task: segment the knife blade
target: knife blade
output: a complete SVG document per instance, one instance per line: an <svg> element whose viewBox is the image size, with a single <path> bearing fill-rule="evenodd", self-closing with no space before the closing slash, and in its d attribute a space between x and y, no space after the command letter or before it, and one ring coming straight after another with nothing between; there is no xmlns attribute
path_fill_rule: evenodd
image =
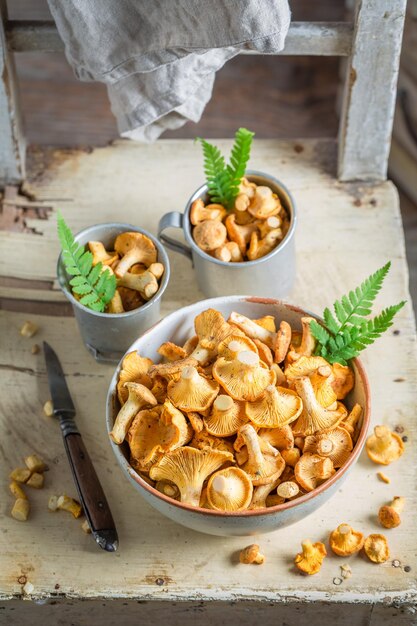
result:
<svg viewBox="0 0 417 626"><path fill-rule="evenodd" d="M114 552L118 546L118 536L109 506L100 482L76 425L74 419L76 412L66 381L61 364L55 352L45 340L43 344L48 381L53 407L54 415L59 418L66 451L79 497L94 537L99 546L108 552Z"/></svg>

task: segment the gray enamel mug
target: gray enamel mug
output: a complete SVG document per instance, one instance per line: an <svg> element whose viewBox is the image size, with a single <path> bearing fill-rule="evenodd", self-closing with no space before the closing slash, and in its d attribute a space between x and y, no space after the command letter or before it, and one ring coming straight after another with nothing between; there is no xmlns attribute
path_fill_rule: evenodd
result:
<svg viewBox="0 0 417 626"><path fill-rule="evenodd" d="M295 254L294 237L297 218L294 200L290 192L280 181L269 175L255 171L249 171L245 174L249 181L269 187L278 195L290 218L290 228L281 243L268 254L256 260L239 263L229 263L218 260L200 249L192 237L192 226L189 217L191 206L196 199L200 198L206 203L208 202L207 185L201 186L190 198L183 213L174 211L166 214L161 218L158 227L158 239L169 249L183 254L191 260L194 266L199 287L206 297L215 297L245 293L256 296L284 299L291 291L295 278ZM164 233L168 228L177 228L182 229L186 245Z"/></svg>
<svg viewBox="0 0 417 626"><path fill-rule="evenodd" d="M163 264L165 269L157 293L147 302L138 308L127 312L116 314L103 313L94 311L84 306L72 295L69 284L70 277L66 273L61 254L58 259L57 272L59 284L66 297L72 305L82 338L88 350L98 362L119 362L131 344L160 319L160 305L162 296L168 284L170 273L170 269L168 257L163 247L155 237L145 230L126 223L106 223L92 226L81 231L75 236L75 240L82 245L86 245L88 241L101 241L107 250L113 250L114 241L119 234L128 231L132 231L142 233L152 240L157 250L158 255L157 260Z"/></svg>

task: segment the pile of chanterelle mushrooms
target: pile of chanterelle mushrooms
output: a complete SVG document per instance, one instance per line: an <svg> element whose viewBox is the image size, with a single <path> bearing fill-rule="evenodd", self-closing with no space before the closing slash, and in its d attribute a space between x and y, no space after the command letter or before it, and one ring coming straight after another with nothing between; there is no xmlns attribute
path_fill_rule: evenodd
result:
<svg viewBox="0 0 417 626"><path fill-rule="evenodd" d="M93 266L100 262L109 271L115 274L117 281L117 286L114 296L107 306L105 313L117 314L133 310L141 306L156 294L160 286L159 282L165 270L164 265L158 261L158 252L152 240L144 234L134 231L128 231L118 235L114 243L114 250L108 252L101 241L89 241L87 245L93 256Z"/></svg>
<svg viewBox="0 0 417 626"><path fill-rule="evenodd" d="M362 409L356 404L349 413L342 401L354 386L354 375L351 368L336 363L331 365L322 357L314 356L315 341L310 332L309 317L302 318L303 332L293 331L287 321L282 321L277 329L272 315L254 321L234 311L227 321L215 309L208 309L195 318L195 334L182 347L168 341L158 348L164 362L157 364L133 351L123 359L116 391L122 406L116 418L110 437L119 445L126 439L130 449L130 463L147 482L166 495L187 504L229 512L273 506L295 498L314 489L335 473L348 459L357 437Z"/></svg>
<svg viewBox="0 0 417 626"><path fill-rule="evenodd" d="M260 258L271 252L284 238L289 228L289 218L286 210L282 205L277 195L268 186L259 186L243 177L239 188L240 192L235 201L234 208L229 212L220 204L209 204L205 206L202 200L198 199L192 204L190 212L190 220L193 227L193 237L197 245L205 252L224 262L235 262L252 261Z"/></svg>

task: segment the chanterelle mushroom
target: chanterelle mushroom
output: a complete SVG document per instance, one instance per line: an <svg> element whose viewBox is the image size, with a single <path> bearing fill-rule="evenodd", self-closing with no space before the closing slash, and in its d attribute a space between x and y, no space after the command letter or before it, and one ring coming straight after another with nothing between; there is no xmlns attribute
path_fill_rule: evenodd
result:
<svg viewBox="0 0 417 626"><path fill-rule="evenodd" d="M228 512L235 512L247 509L251 501L253 490L253 485L248 475L241 469L234 467L231 467L218 471L210 477L207 486L207 499L211 508Z"/></svg>
<svg viewBox="0 0 417 626"><path fill-rule="evenodd" d="M258 259L270 253L283 238L281 229L275 229L267 233L263 239L259 239L257 232L252 233L249 246L247 253L247 258L251 261Z"/></svg>
<svg viewBox="0 0 417 626"><path fill-rule="evenodd" d="M238 224L236 218L236 214L231 214L226 218L225 223L228 235L230 240L238 244L241 254L244 255L246 254L246 248L250 240L252 233L256 231L257 227L255 223L249 223L241 225Z"/></svg>
<svg viewBox="0 0 417 626"><path fill-rule="evenodd" d="M240 563L245 564L263 564L265 560L265 557L260 551L259 545L255 544L251 544L245 548L240 552L240 558L239 556Z"/></svg>
<svg viewBox="0 0 417 626"><path fill-rule="evenodd" d="M163 405L150 410L140 411L135 418L129 430L127 437L132 456L136 461L138 466L144 469L163 453L168 452L185 445L192 437L193 431L182 413L173 406L170 402L166 401Z"/></svg>
<svg viewBox="0 0 417 626"><path fill-rule="evenodd" d="M289 383L293 383L297 379L302 377L311 376L321 368L326 368L330 366L323 357L317 356L301 356L300 358L288 365L286 367L284 371L286 377Z"/></svg>
<svg viewBox="0 0 417 626"><path fill-rule="evenodd" d="M231 397L237 400L246 401L253 401L259 398L268 385L273 385L275 382L275 373L272 371L261 366L259 356L253 352L249 351L243 351L239 353L235 359L229 361L221 356L216 362L213 367L213 376L222 386Z"/></svg>
<svg viewBox="0 0 417 626"><path fill-rule="evenodd" d="M353 370L349 366L345 366L335 362L332 366L332 370L333 376L332 385L335 392L338 400L343 400L352 389L353 389L355 380Z"/></svg>
<svg viewBox="0 0 417 626"><path fill-rule="evenodd" d="M215 399L209 416L205 420L205 424L207 432L218 437L227 437L235 434L239 429L247 420L245 416L242 404L234 400L229 395L220 394Z"/></svg>
<svg viewBox="0 0 417 626"><path fill-rule="evenodd" d="M387 427L382 425L379 425L374 427L374 433L366 440L366 448L369 458L374 462L378 464L388 465L399 458L404 453L404 445L402 439L397 433L393 432Z"/></svg>
<svg viewBox="0 0 417 626"><path fill-rule="evenodd" d="M121 444L124 440L134 417L141 409L147 406L153 406L157 405L157 400L149 389L143 385L132 382L127 382L123 384L128 390L128 399L119 412L117 416L110 435L111 439L117 444Z"/></svg>
<svg viewBox="0 0 417 626"><path fill-rule="evenodd" d="M221 246L226 242L227 234L226 227L222 222L215 219L211 219L197 223L193 230L193 237L198 246L205 252L210 252Z"/></svg>
<svg viewBox="0 0 417 626"><path fill-rule="evenodd" d="M258 436L254 428L249 423L240 428L240 433L244 440L248 451L248 461L241 467L250 477L255 486L261 485L272 482L281 475L285 468L285 462L279 453L275 456L262 453Z"/></svg>
<svg viewBox="0 0 417 626"><path fill-rule="evenodd" d="M295 380L295 385L296 389L303 402L303 409L299 417L292 427L295 434L307 435L311 435L320 430L335 428L342 420L346 416L347 411L343 404L337 402L337 408L334 410L324 408L318 401L315 395L310 378L304 377Z"/></svg>
<svg viewBox="0 0 417 626"><path fill-rule="evenodd" d="M321 567L323 561L327 553L326 549L323 543L319 542L313 543L309 540L304 540L301 545L302 547L302 553L298 553L295 558L294 562L297 568L304 573L311 575L318 573Z"/></svg>
<svg viewBox="0 0 417 626"><path fill-rule="evenodd" d="M195 226L201 222L208 220L222 220L227 213L225 209L222 205L218 204L210 204L205 207L203 202L201 199L197 199L192 203L190 211L190 220L192 225Z"/></svg>
<svg viewBox="0 0 417 626"><path fill-rule="evenodd" d="M314 435L310 435L305 438L303 452L310 452L322 456L329 457L332 461L335 468L341 467L349 457L353 448L353 444L349 434L343 427L337 427L334 429L322 431Z"/></svg>
<svg viewBox="0 0 417 626"><path fill-rule="evenodd" d="M89 241L88 246L90 251L93 255L93 265L97 265L100 261L104 265L110 265L119 258L117 253L109 253L105 248L102 242L98 241Z"/></svg>
<svg viewBox="0 0 417 626"><path fill-rule="evenodd" d="M157 261L157 251L152 241L146 236L137 232L126 232L121 234L116 238L114 246L116 252L123 256L115 269L115 273L118 278L122 277L129 269L133 265L137 263L142 263L148 267Z"/></svg>
<svg viewBox="0 0 417 626"><path fill-rule="evenodd" d="M399 526L401 522L400 514L404 508L405 502L405 498L403 497L395 496L391 503L387 505L380 507L378 514L378 518L382 526L386 528L393 528Z"/></svg>
<svg viewBox="0 0 417 626"><path fill-rule="evenodd" d="M263 485L256 486L253 492L252 500L250 504L250 509L259 509L267 507L267 499L269 495L273 490L277 488L281 480L281 476L272 481ZM284 500L282 497L282 503Z"/></svg>
<svg viewBox="0 0 417 626"><path fill-rule="evenodd" d="M258 354L258 349L255 343L247 337L248 336L231 334L226 339L219 343L218 348L218 356L226 358L228 360L232 360L236 358L240 352L247 351L251 351Z"/></svg>
<svg viewBox="0 0 417 626"><path fill-rule="evenodd" d="M295 466L294 470L296 479L300 486L306 491L311 491L334 474L335 470L334 470L332 461L328 457L323 457L309 453L304 453Z"/></svg>
<svg viewBox="0 0 417 626"><path fill-rule="evenodd" d="M278 214L281 208L281 202L275 193L273 193L272 189L266 186L260 185L256 187L254 196L249 206L248 211L257 219L267 219L267 218Z"/></svg>
<svg viewBox="0 0 417 626"><path fill-rule="evenodd" d="M316 345L316 340L313 336L310 327L310 323L314 319L311 317L301 317L302 331L302 337L301 344L297 347L293 348L292 352L294 352L298 357L303 356L309 356L313 355Z"/></svg>
<svg viewBox="0 0 417 626"><path fill-rule="evenodd" d="M384 535L380 534L370 534L365 540L364 545L364 549L365 553L370 560L375 563L381 563L387 561L390 555L389 548L387 540Z"/></svg>
<svg viewBox="0 0 417 626"><path fill-rule="evenodd" d="M355 530L349 525L344 523L339 525L330 535L329 540L330 547L334 553L340 556L347 556L356 553L363 547L364 541L364 535L360 532Z"/></svg>
<svg viewBox="0 0 417 626"><path fill-rule="evenodd" d="M140 274L133 274L129 272L124 273L118 280L118 286L125 287L139 292L143 299L148 300L158 291L159 285L157 280L153 273L148 270Z"/></svg>
<svg viewBox="0 0 417 626"><path fill-rule="evenodd" d="M277 495L285 499L291 499L297 496L300 490L298 484L293 481L286 481L280 483L277 488Z"/></svg>
<svg viewBox="0 0 417 626"><path fill-rule="evenodd" d="M168 396L175 406L184 411L200 412L208 409L213 402L219 391L219 385L215 382L200 375L195 367L189 366L182 369L180 378L177 380L171 380L168 385Z"/></svg>
<svg viewBox="0 0 417 626"><path fill-rule="evenodd" d="M273 385L268 385L259 400L246 403L245 410L246 415L256 426L264 428L277 428L293 422L301 413L303 406L301 398L294 391Z"/></svg>
<svg viewBox="0 0 417 626"><path fill-rule="evenodd" d="M293 448L294 444L294 436L291 427L288 425L280 427L271 429L263 428L258 431L258 435L262 440L266 441L275 448L280 451Z"/></svg>
<svg viewBox="0 0 417 626"><path fill-rule="evenodd" d="M122 404L128 399L128 389L123 384L127 382L137 382L149 388L152 386L152 380L148 374L148 370L152 365L152 360L145 357L141 357L137 351L132 351L125 356L122 362L117 388L118 397L121 404Z"/></svg>
<svg viewBox="0 0 417 626"><path fill-rule="evenodd" d="M202 366L216 357L219 344L236 330L227 323L220 312L214 309L208 309L196 316L194 323L195 329L198 339L197 345L190 356L198 361Z"/></svg>
<svg viewBox="0 0 417 626"><path fill-rule="evenodd" d="M181 495L181 502L185 503L198 507L204 481L227 461L233 461L233 456L229 453L217 450L207 449L201 450L185 446L163 456L150 470L150 477L154 480L169 480L177 485Z"/></svg>

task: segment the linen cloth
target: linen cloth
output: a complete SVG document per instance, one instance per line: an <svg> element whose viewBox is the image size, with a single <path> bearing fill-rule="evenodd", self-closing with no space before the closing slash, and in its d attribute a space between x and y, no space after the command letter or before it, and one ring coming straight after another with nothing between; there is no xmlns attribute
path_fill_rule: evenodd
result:
<svg viewBox="0 0 417 626"><path fill-rule="evenodd" d="M189 120L197 122L211 96L216 71L243 49L269 53L280 51L283 47L290 22L288 0L48 0L50 9L65 45L66 57L80 80L100 81L106 84L112 109L121 135L144 141L155 141L164 130L178 128Z"/></svg>

